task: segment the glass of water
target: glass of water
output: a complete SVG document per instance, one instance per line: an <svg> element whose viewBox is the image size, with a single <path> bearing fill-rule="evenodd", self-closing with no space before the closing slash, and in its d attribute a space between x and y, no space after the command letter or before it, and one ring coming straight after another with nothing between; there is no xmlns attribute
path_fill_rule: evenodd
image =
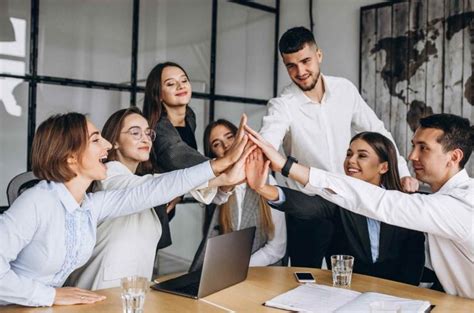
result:
<svg viewBox="0 0 474 313"><path fill-rule="evenodd" d="M147 292L149 287L149 283L148 279L144 277L134 276L130 276L121 279L121 287L122 291L121 294L123 309L123 313L143 313L146 292Z"/></svg>
<svg viewBox="0 0 474 313"><path fill-rule="evenodd" d="M351 283L352 274L354 261L354 257L347 255L332 255L331 258L332 273L333 281L333 287L349 287Z"/></svg>

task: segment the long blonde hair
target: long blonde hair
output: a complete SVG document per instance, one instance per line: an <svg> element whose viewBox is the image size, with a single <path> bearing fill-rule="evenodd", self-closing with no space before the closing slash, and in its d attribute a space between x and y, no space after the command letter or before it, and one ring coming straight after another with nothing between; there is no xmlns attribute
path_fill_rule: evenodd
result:
<svg viewBox="0 0 474 313"><path fill-rule="evenodd" d="M259 204L260 222L260 226L267 238L267 240L273 239L274 235L275 227L272 219L271 212L271 208L263 197L259 196ZM219 206L220 211L219 218L219 222L221 233L228 233L233 231L231 217L230 206L230 202L234 201L235 195L233 194L226 203Z"/></svg>
<svg viewBox="0 0 474 313"><path fill-rule="evenodd" d="M274 236L275 227L272 219L270 207L264 198L260 196L259 199L260 226L268 240L272 239ZM237 127L229 121L224 119L219 119L219 120L211 122L206 128L204 132L204 140L205 154L207 157L214 158L216 157L211 148L210 137L211 132L215 127L220 125L225 127L235 135L237 132ZM232 227L230 203L236 200L234 194L229 197L227 202L219 206L219 220L220 228L222 233L228 233L233 231Z"/></svg>

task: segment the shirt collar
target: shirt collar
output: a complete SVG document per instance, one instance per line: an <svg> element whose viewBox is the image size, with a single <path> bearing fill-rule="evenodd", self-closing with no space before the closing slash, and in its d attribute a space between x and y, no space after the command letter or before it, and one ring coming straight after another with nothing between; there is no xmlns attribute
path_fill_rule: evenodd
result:
<svg viewBox="0 0 474 313"><path fill-rule="evenodd" d="M316 103L310 99L300 88L298 85L293 82L292 82L290 90L290 93L294 93L297 103L303 104L312 103ZM330 87L328 84L327 80L321 72L320 79L321 79L324 86L324 90L325 90L321 103L326 102L328 98L329 98L331 94Z"/></svg>
<svg viewBox="0 0 474 313"><path fill-rule="evenodd" d="M437 193L441 192L445 192L449 190L454 188L460 184L468 180L469 180L469 176L466 171L467 170L463 169L453 176L439 189Z"/></svg>
<svg viewBox="0 0 474 313"><path fill-rule="evenodd" d="M63 205L66 210L71 213L78 209L80 209L80 206L76 201L72 195L63 183L54 182L50 182L51 188L56 191L60 201Z"/></svg>

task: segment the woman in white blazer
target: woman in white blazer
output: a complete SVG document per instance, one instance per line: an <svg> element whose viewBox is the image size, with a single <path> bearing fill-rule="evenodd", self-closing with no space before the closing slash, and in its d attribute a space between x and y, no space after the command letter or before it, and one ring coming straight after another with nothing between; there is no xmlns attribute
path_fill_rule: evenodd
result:
<svg viewBox="0 0 474 313"><path fill-rule="evenodd" d="M98 225L96 244L91 258L85 265L74 272L67 281L67 285L93 290L116 287L120 286L120 279L127 276L136 275L145 277L151 280L157 245L162 233L162 225L153 207L142 212L105 221ZM111 115L105 124L101 135L113 145L108 155L107 170L107 178L97 182L94 188L95 191L127 188L139 185L153 177L158 177L160 174L138 176L136 171L141 172L149 159L153 141L155 140L156 134L137 107L120 110ZM211 181L211 187L190 191L197 200L207 203L211 203L216 191L208 191L216 188Z"/></svg>

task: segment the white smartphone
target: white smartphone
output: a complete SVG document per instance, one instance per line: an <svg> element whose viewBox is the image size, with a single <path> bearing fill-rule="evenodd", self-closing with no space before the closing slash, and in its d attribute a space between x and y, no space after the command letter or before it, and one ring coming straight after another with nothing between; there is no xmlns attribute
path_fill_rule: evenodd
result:
<svg viewBox="0 0 474 313"><path fill-rule="evenodd" d="M296 278L297 281L301 283L315 283L316 281L312 273L308 272L294 272L294 274Z"/></svg>

